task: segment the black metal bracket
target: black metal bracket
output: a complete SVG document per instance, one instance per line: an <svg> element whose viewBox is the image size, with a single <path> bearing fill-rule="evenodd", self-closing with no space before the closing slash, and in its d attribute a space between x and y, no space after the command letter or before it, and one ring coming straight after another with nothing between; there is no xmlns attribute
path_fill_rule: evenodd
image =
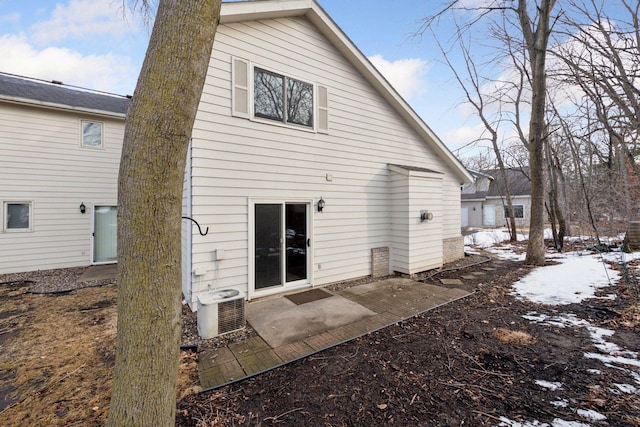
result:
<svg viewBox="0 0 640 427"><path fill-rule="evenodd" d="M192 221L198 228L198 230L201 236L205 236L208 234L209 228L210 227L206 227L206 229L204 233L202 231L200 224L194 219L190 217L182 216L182 219L187 219Z"/></svg>

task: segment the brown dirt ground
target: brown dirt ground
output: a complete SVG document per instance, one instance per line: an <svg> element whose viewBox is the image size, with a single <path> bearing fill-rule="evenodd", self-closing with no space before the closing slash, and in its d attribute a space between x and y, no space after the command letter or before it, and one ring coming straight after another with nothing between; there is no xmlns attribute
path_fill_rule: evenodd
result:
<svg viewBox="0 0 640 427"><path fill-rule="evenodd" d="M590 425L631 426L640 424L640 395L610 392L612 383L629 384L632 380L620 369L605 366L602 362L583 356L594 347L585 328L564 328L532 323L521 316L532 311L555 316L559 308L518 301L510 293L510 285L530 269L513 260L486 275L475 294L392 326L242 382L205 393L197 394L197 352L183 351L179 384L176 426L302 426L367 426L380 425L421 426L498 425L500 415L515 420L536 420L549 423L554 419L577 420L576 407L593 409L607 415L607 423ZM17 282L0 285L0 426L102 425L106 419L114 358L116 285L79 289L66 294L40 295L29 293L29 283ZM616 300L596 299L562 308L596 325L617 331L608 340L631 352L640 352L640 311L624 285L603 291L617 294ZM535 380L563 382L562 397L570 403L565 407L551 405L559 393L536 385ZM460 271L447 271L434 278L459 277ZM483 264L465 268L465 273L488 266ZM595 375L587 370L596 368L602 373Z"/></svg>

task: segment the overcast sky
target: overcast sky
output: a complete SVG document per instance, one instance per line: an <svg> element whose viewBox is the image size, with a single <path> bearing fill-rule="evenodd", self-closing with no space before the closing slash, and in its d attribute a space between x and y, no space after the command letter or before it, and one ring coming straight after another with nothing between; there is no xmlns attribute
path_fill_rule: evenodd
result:
<svg viewBox="0 0 640 427"><path fill-rule="evenodd" d="M56 2L28 0L0 0L0 71L48 80L58 80L67 84L122 94L132 94L147 44L150 28L137 17L123 11L121 0L63 0ZM452 150L478 137L482 129L476 120L469 118L470 109L458 107L463 97L448 69L442 65L439 50L429 37L419 38L414 37L420 26L420 19L436 11L441 2L437 0L318 0L320 4L356 45L397 89L423 119Z"/></svg>

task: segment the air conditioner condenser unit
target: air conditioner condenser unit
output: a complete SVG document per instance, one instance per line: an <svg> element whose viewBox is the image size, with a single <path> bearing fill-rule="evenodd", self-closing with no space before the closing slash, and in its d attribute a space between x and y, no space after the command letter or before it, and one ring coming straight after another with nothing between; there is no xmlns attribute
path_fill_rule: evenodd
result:
<svg viewBox="0 0 640 427"><path fill-rule="evenodd" d="M246 321L245 312L245 295L243 292L231 289L222 289L224 290L211 291L198 296L198 305L197 316L198 332L201 338L207 339L242 329L245 325Z"/></svg>

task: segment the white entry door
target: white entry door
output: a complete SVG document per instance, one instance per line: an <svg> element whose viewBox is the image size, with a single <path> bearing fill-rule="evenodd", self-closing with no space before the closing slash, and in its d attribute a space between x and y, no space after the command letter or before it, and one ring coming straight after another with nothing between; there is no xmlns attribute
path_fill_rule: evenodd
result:
<svg viewBox="0 0 640 427"><path fill-rule="evenodd" d="M94 205L93 230L92 235L93 243L92 247L93 251L93 255L92 260L94 264L115 262L117 259L117 206L106 206Z"/></svg>
<svg viewBox="0 0 640 427"><path fill-rule="evenodd" d="M495 205L483 205L483 225L486 226L495 226L496 224L496 210Z"/></svg>
<svg viewBox="0 0 640 427"><path fill-rule="evenodd" d="M469 225L469 211L468 207L464 207L462 208L461 209L461 227L468 227Z"/></svg>

